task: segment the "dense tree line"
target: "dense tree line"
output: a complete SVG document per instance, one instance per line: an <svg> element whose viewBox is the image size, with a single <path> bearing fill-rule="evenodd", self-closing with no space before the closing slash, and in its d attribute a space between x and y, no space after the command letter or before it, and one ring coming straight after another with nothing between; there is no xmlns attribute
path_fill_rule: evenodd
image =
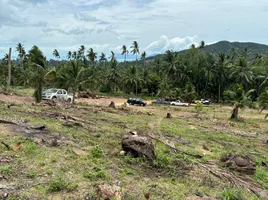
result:
<svg viewBox="0 0 268 200"><path fill-rule="evenodd" d="M152 58L146 58L147 55L145 51L141 52L138 44L135 40L129 50L126 45L122 46L122 54L125 58L125 62L118 62L113 51L108 58L103 52L99 54L91 48L87 50L83 44L77 51L68 51L67 56L68 60L60 60L60 54L56 48L51 54L56 58L48 61L39 48L35 45L27 52L21 43L16 46L17 59L12 61L12 86L36 87L35 96L38 102L40 100L43 87L59 87L67 89L75 95L79 91L99 92L112 93L123 92L127 94L140 95L157 96L161 98L176 99L181 99L190 102L197 98L206 98L218 102L225 100L231 100L235 97L232 92L240 92L240 98L244 95L250 96L251 100L256 100L261 94L265 92L268 85L268 55L262 54L252 54L249 49L232 49L228 52L215 54L202 52L205 45L203 40L198 48L193 45L187 50L181 53L170 50L166 51L163 55ZM7 62L8 54L0 61L0 84L5 86L7 77ZM127 55L130 53L136 56L136 61L131 62L127 61Z"/></svg>

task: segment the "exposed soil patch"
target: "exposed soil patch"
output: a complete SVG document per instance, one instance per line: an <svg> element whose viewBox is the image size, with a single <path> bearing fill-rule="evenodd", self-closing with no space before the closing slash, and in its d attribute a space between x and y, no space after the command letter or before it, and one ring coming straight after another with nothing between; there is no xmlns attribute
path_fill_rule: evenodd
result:
<svg viewBox="0 0 268 200"><path fill-rule="evenodd" d="M6 103L10 103L19 104L31 105L35 102L33 97L27 96L10 95L7 95L0 93L0 101L2 101Z"/></svg>

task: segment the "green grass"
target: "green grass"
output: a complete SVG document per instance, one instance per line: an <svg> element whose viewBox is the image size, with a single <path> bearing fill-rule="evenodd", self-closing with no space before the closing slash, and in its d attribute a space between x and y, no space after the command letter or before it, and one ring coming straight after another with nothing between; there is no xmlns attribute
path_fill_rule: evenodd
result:
<svg viewBox="0 0 268 200"><path fill-rule="evenodd" d="M213 197L220 197L224 188L232 188L229 183L221 180L201 169L197 168L196 163L201 162L218 161L222 155L232 152L250 155L257 164L257 171L253 178L265 188L267 188L267 170L261 166L261 161L267 162L268 155L263 146L262 141L257 138L243 137L232 134L232 130L259 132L260 137L267 137L264 132L268 127L263 118L257 118L258 113L250 110L248 114L246 109L242 115L246 116L244 121L236 122L229 121L230 109L217 107L216 112L217 122L213 121L214 111L212 107L203 107L199 117L196 116L196 111L194 107L185 108L177 107L151 106L147 108L131 107L126 110L113 110L105 108L95 113L92 107L82 104L87 110L45 108L47 107L22 105L7 109L5 105L0 103L0 118L18 120L24 120L32 126L39 125L45 125L50 132L46 135L38 135L48 143L38 144L34 142L34 136L27 135L21 131L0 127L0 141L4 141L12 147L21 141L21 149L14 151L9 151L0 143L0 154L10 159L10 163L0 164L0 174L11 178L6 182L14 182L20 186L10 198L24 197L30 199L53 199L57 194L63 199L82 199L79 195L86 192L95 197L98 184L120 182L123 195L126 199L144 199L144 193L150 192L152 199L183 199L189 196L195 196L196 192ZM119 155L122 136L130 131L136 131L157 136L167 135L176 138L180 138L187 143L174 142L175 147L183 152L205 155L201 160L173 150L161 142L154 142L156 153L156 159L152 165L141 158ZM63 126L63 121L49 116L44 113L55 113L56 112L66 115L71 115L89 122L87 130L80 126L69 127ZM55 136L60 138L59 146L51 147L48 142ZM250 200L258 198L242 190ZM165 119L167 111L173 115L172 119ZM208 146L210 152L203 149L204 144ZM152 111L154 115L148 115L147 111ZM207 130L201 126L208 126ZM255 117L250 119L249 115ZM257 123L260 127L256 128Z"/></svg>

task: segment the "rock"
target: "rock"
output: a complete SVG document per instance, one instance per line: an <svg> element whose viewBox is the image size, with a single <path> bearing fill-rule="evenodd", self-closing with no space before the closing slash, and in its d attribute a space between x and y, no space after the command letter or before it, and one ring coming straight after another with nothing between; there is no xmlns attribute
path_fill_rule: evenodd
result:
<svg viewBox="0 0 268 200"><path fill-rule="evenodd" d="M209 151L209 149L204 143L203 145L203 149L207 151Z"/></svg>
<svg viewBox="0 0 268 200"><path fill-rule="evenodd" d="M226 164L224 165L230 169L240 172L248 174L254 174L256 170L256 166L254 163L249 157L241 155L233 154L229 154L225 156L221 159L221 163L222 162Z"/></svg>
<svg viewBox="0 0 268 200"><path fill-rule="evenodd" d="M171 113L167 113L167 117L165 118L172 118L172 117Z"/></svg>
<svg viewBox="0 0 268 200"><path fill-rule="evenodd" d="M155 158L155 150L152 141L149 137L137 135L124 135L122 141L122 149L127 153L131 153L134 157L143 156L149 160L149 161L153 161Z"/></svg>
<svg viewBox="0 0 268 200"><path fill-rule="evenodd" d="M120 155L125 155L126 153L126 152L122 150L121 152L120 150Z"/></svg>
<svg viewBox="0 0 268 200"><path fill-rule="evenodd" d="M122 193L120 191L120 187L115 185L108 185L104 184L106 185L99 185L98 188L98 195L97 200L103 199L106 200L112 199L117 200L122 200Z"/></svg>
<svg viewBox="0 0 268 200"><path fill-rule="evenodd" d="M109 103L109 108L111 108L115 109L116 107L115 108L115 104L112 100L110 104Z"/></svg>

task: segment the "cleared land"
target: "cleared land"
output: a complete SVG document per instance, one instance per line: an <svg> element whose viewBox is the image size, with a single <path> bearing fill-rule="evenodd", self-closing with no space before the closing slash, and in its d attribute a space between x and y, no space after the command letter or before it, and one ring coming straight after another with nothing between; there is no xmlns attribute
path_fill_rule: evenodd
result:
<svg viewBox="0 0 268 200"><path fill-rule="evenodd" d="M194 107L149 106L145 107L133 106L127 108L119 106L127 100L120 98L78 99L77 104L70 106L63 105L54 107L42 104L33 106L34 100L29 96L24 95L20 96L0 94L0 142L5 142L0 144L0 195L8 194L11 199L75 199L96 198L97 186L105 183L119 185L124 199L145 199L144 195L150 193L150 199L202 199L200 196L222 199L222 191L226 188L237 190L242 199L265 199L268 187L268 174L267 170L268 158L268 120L263 119L266 112L260 114L257 110L247 109L240 113L241 121L229 121L231 107L215 105L203 108L201 113L197 114ZM157 157L153 164L148 163L141 158L120 155L122 136L131 131L135 131L149 135L155 139L153 140ZM249 156L256 164L256 172L252 175L246 175L227 169L219 162L220 158L230 152ZM112 100L118 107L114 110L107 107ZM186 154L202 155L201 159ZM254 194L254 186L262 198ZM223 173L231 174L231 179L226 178ZM171 119L166 118L167 113L173 114ZM16 104L8 108L9 103ZM12 120L13 124L5 123ZM242 184L243 179L246 184Z"/></svg>

